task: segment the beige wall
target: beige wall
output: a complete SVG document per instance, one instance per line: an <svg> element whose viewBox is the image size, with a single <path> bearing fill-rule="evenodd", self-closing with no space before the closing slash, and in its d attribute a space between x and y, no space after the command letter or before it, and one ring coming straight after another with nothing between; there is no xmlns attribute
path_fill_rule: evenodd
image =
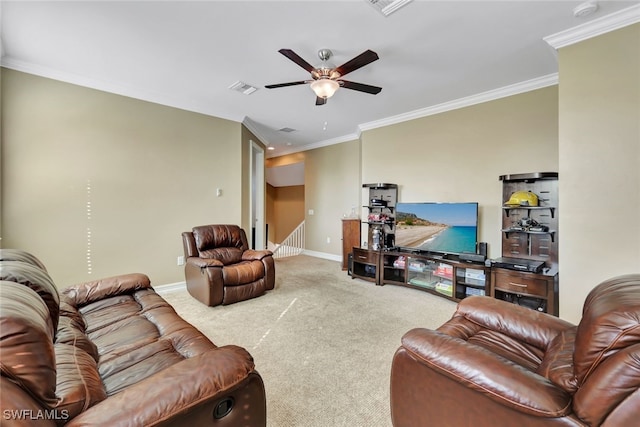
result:
<svg viewBox="0 0 640 427"><path fill-rule="evenodd" d="M498 257L501 253L502 184L498 177L503 174L558 171L558 150L557 87L554 86L473 106L367 131L362 134L362 183L386 182L399 184L398 200L402 202L436 201L441 202L479 202L479 240L488 242L489 256Z"/></svg>
<svg viewBox="0 0 640 427"><path fill-rule="evenodd" d="M76 282L133 271L148 273L155 285L184 281L183 267L177 266L177 257L183 254L180 233L196 225L211 223L239 223L241 219L241 124L68 84L10 70L2 70L2 246L22 248L41 258L60 288ZM222 197L216 197L216 187L224 190Z"/></svg>
<svg viewBox="0 0 640 427"><path fill-rule="evenodd" d="M360 187L361 187L359 162L360 156L360 142L356 140L306 152L305 165L305 172L306 248L311 251L332 254L340 259L342 252L342 218L351 212L352 207L360 206ZM315 215L309 215L309 210L313 210Z"/></svg>
<svg viewBox="0 0 640 427"><path fill-rule="evenodd" d="M274 197L272 222L273 226L273 231L270 226L270 232L273 243L282 243L289 235L305 218L305 202L304 193L305 189L304 185L293 186L272 187Z"/></svg>
<svg viewBox="0 0 640 427"><path fill-rule="evenodd" d="M640 210L640 24L636 24L559 50L560 93L559 98L560 215L559 219L562 238L559 243L560 249L561 282L559 299L561 317L576 322L580 317L581 308L588 291L602 280L625 273L640 272L640 222L637 215Z"/></svg>
<svg viewBox="0 0 640 427"><path fill-rule="evenodd" d="M341 222L342 217L349 214L352 208L360 206L360 142L357 140L270 159L267 166L274 167L303 161L305 165L305 187L304 199L305 205L306 249L308 253L338 259L342 259ZM315 214L308 214L311 209Z"/></svg>

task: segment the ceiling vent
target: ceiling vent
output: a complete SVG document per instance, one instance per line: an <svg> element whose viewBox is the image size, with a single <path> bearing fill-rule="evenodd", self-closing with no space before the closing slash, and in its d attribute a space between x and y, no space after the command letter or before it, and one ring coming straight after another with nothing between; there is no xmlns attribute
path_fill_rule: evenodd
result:
<svg viewBox="0 0 640 427"><path fill-rule="evenodd" d="M241 81L238 81L229 86L229 89L242 93L246 95L249 95L257 90L257 87L252 86Z"/></svg>
<svg viewBox="0 0 640 427"><path fill-rule="evenodd" d="M295 129L287 127L284 127L278 130L281 132L290 133L296 131Z"/></svg>
<svg viewBox="0 0 640 427"><path fill-rule="evenodd" d="M392 13L411 2L413 0L365 0L370 4L377 10L385 16L389 16Z"/></svg>

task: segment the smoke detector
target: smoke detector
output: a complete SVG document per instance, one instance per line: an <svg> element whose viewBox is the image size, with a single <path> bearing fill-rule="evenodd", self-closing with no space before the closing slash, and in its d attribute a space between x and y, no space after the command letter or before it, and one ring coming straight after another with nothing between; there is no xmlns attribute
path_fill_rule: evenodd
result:
<svg viewBox="0 0 640 427"><path fill-rule="evenodd" d="M590 1L581 4L577 6L573 9L573 13L574 17L579 18L584 18L594 13L598 9L598 5L597 1Z"/></svg>
<svg viewBox="0 0 640 427"><path fill-rule="evenodd" d="M389 16L392 13L396 11L407 4L413 0L365 0L370 4L377 10L385 16Z"/></svg>

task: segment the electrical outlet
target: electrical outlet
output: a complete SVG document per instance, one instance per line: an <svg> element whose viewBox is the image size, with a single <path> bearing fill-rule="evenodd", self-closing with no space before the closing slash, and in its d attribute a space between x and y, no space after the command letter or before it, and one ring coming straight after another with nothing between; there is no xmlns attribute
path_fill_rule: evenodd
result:
<svg viewBox="0 0 640 427"><path fill-rule="evenodd" d="M185 263L185 257L183 256L178 256L177 259L177 265L180 266L184 265Z"/></svg>
<svg viewBox="0 0 640 427"><path fill-rule="evenodd" d="M327 240L327 244L331 243L331 238L329 237L327 237L326 242Z"/></svg>

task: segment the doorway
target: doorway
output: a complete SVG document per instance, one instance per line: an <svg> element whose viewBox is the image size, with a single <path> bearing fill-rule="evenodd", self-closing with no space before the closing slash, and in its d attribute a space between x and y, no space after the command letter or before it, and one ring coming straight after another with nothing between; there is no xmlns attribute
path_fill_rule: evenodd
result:
<svg viewBox="0 0 640 427"><path fill-rule="evenodd" d="M265 211L265 156L264 149L258 144L250 139L251 149L250 163L251 179L250 199L251 225L251 233L250 244L253 249L266 249L266 241L265 236L266 232Z"/></svg>

